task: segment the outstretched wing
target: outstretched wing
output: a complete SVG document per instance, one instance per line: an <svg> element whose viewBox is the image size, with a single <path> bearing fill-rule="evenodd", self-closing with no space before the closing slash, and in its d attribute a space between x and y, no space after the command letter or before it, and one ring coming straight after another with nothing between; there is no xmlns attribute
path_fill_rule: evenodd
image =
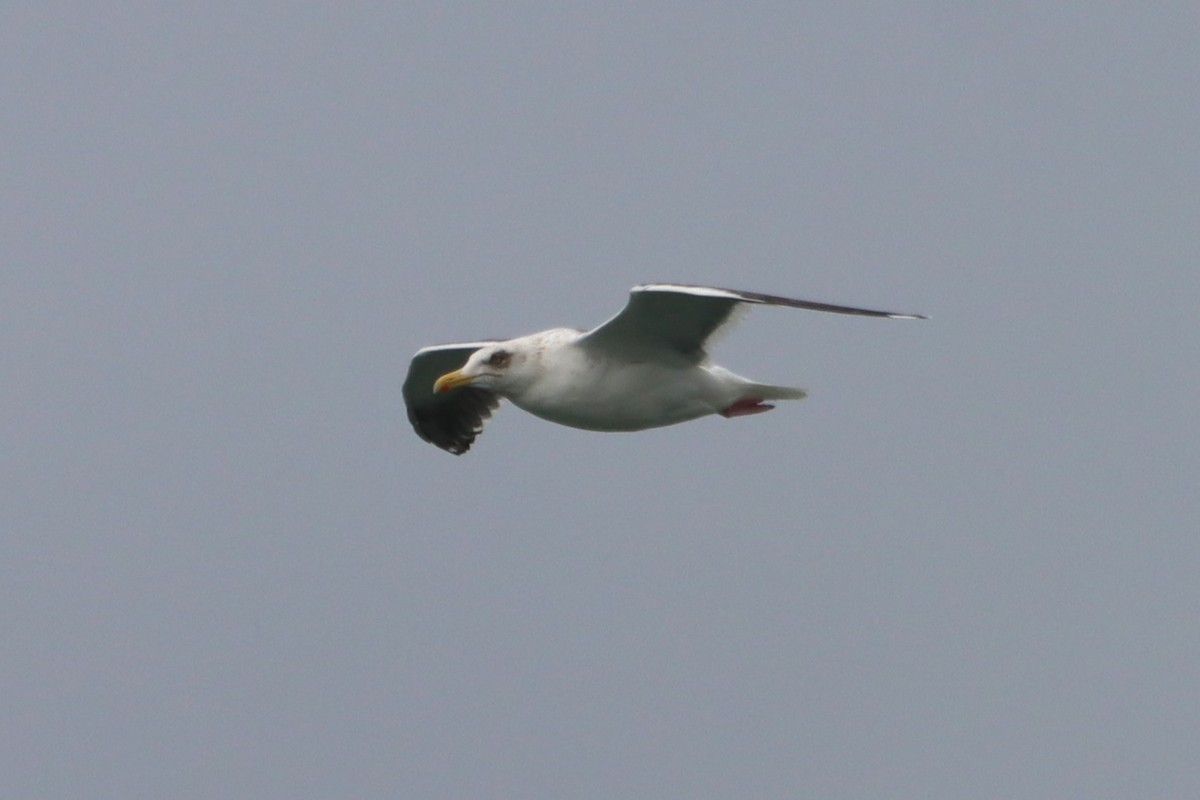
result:
<svg viewBox="0 0 1200 800"><path fill-rule="evenodd" d="M439 345L423 348L414 355L402 388L409 420L417 434L423 439L455 455L466 453L499 403L499 397L492 392L469 385L437 394L433 390L433 384L438 377L462 366L472 353L491 342L476 342Z"/></svg>
<svg viewBox="0 0 1200 800"><path fill-rule="evenodd" d="M580 343L626 353L670 350L694 362L703 361L705 342L734 316L734 311L742 304L765 304L836 313L891 318L925 318L920 315L866 309L736 290L676 284L647 284L634 287L627 304L621 312L584 336Z"/></svg>

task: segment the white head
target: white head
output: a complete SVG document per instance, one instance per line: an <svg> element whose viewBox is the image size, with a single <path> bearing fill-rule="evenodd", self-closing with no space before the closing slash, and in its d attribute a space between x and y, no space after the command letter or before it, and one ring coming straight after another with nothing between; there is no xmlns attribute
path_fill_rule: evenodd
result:
<svg viewBox="0 0 1200 800"><path fill-rule="evenodd" d="M433 392L445 392L468 384L503 395L515 386L524 382L532 370L528 350L516 340L489 344L475 351L461 368L441 376L434 383Z"/></svg>

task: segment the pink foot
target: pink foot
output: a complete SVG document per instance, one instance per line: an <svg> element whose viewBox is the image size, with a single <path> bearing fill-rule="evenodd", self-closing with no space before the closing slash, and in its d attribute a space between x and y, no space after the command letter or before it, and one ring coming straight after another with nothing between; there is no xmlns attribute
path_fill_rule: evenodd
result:
<svg viewBox="0 0 1200 800"><path fill-rule="evenodd" d="M718 413L727 418L756 414L765 412L774 408L774 405L764 404L761 398L744 398L735 402Z"/></svg>

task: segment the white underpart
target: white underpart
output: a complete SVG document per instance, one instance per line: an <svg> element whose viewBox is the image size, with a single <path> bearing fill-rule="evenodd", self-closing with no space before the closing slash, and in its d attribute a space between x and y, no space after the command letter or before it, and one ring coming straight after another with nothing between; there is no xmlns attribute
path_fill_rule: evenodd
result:
<svg viewBox="0 0 1200 800"><path fill-rule="evenodd" d="M680 358L673 363L660 360L633 361L617 358L596 357L573 342L560 340L541 348L537 380L500 387L500 392L518 407L546 420L573 427L598 431L633 431L675 424L722 411L738 401L752 397L760 399L799 399L805 395L801 390L755 383L714 364L693 365Z"/></svg>

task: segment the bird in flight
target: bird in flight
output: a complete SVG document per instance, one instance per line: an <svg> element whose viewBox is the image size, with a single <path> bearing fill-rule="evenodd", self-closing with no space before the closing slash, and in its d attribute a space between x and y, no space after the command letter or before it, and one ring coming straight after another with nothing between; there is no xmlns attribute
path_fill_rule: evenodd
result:
<svg viewBox="0 0 1200 800"><path fill-rule="evenodd" d="M872 310L735 290L676 284L646 284L633 287L627 305L615 316L590 331L556 328L507 340L488 340L423 347L413 357L402 389L409 419L419 437L457 456L467 452L502 397L535 416L567 426L596 431L634 431L675 424L715 413L728 418L762 413L775 407L765 401L800 399L806 396L802 389L754 382L709 362L704 346L714 334L737 318L737 310L758 304L873 317L925 319L923 315Z"/></svg>

